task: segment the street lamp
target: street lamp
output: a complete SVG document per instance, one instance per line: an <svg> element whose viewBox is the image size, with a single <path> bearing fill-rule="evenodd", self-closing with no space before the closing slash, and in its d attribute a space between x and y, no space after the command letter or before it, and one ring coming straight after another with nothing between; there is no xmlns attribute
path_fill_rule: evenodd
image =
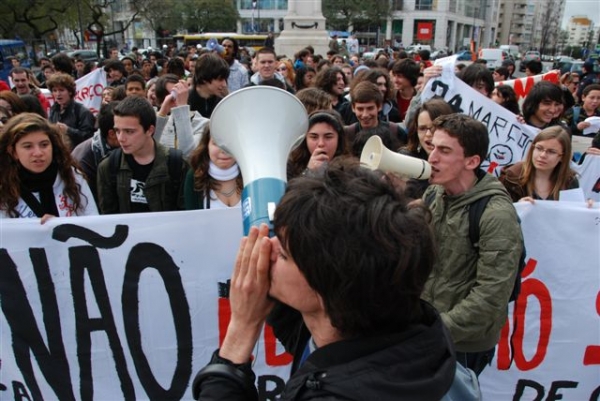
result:
<svg viewBox="0 0 600 401"><path fill-rule="evenodd" d="M252 15L252 24L254 28L254 10L258 11L257 12L257 18L258 32L260 32L260 9L259 0L253 0L252 3L253 12ZM256 32L256 29L253 30Z"/></svg>

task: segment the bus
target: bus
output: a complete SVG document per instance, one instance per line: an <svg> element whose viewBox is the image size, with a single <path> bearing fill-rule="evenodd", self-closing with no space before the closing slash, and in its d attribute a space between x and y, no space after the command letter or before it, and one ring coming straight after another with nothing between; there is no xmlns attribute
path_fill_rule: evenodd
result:
<svg viewBox="0 0 600 401"><path fill-rule="evenodd" d="M204 48L208 40L212 38L217 39L219 43L226 37L236 39L240 47L253 48L254 50L258 50L263 47L267 35L261 34L242 34L222 32L217 32L213 33L192 34L180 35L174 35L172 39L176 41L178 49L183 46L196 45L201 44Z"/></svg>
<svg viewBox="0 0 600 401"><path fill-rule="evenodd" d="M0 78L8 83L8 77L13 67L11 60L12 57L18 57L22 67L30 68L30 63L25 43L20 40L0 39Z"/></svg>

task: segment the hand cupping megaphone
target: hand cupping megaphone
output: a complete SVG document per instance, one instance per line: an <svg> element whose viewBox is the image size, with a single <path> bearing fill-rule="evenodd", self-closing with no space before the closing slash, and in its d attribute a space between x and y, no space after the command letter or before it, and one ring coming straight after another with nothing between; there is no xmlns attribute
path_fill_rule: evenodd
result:
<svg viewBox="0 0 600 401"><path fill-rule="evenodd" d="M393 152L386 148L379 136L375 135L368 139L363 148L360 159L361 164L373 170L378 169L385 172L390 172L398 174L403 177L418 179L428 179L431 174L431 166L427 161L417 158Z"/></svg>
<svg viewBox="0 0 600 401"><path fill-rule="evenodd" d="M226 53L226 49L218 43L218 39L212 38L207 41L206 48L210 51L214 51L220 55L222 55Z"/></svg>
<svg viewBox="0 0 600 401"><path fill-rule="evenodd" d="M268 86L253 86L233 92L218 103L211 116L210 123L211 136L217 145L227 152L234 156L241 171L244 184L242 195L242 211L245 236L251 227L266 223L272 228L272 223L275 207L284 193L287 180L287 161L290 151L304 139L308 126L308 117L304 105L293 95L279 88Z"/></svg>

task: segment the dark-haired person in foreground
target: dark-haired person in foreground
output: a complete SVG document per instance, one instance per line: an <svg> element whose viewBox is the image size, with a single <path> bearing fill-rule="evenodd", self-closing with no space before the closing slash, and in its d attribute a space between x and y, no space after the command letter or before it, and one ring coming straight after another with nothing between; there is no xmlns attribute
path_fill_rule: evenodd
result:
<svg viewBox="0 0 600 401"><path fill-rule="evenodd" d="M437 312L419 297L433 264L434 243L427 221L427 211L421 206L409 207L406 201L381 174L359 167L358 163L336 160L318 177L305 176L292 180L275 213L274 225L275 237L268 238L268 226L253 227L241 244L231 281L230 296L232 316L222 347L214 353L210 363L197 374L193 384L193 398L203 400L256 400L255 377L250 364L251 355L265 320L270 312L276 335L294 356L292 374L282 394L281 400L478 400L479 389L473 374L456 363L450 339ZM292 307L295 311L273 310L277 299L277 308ZM464 391L446 398L449 389L454 393L460 389ZM280 319L272 318L279 312Z"/></svg>

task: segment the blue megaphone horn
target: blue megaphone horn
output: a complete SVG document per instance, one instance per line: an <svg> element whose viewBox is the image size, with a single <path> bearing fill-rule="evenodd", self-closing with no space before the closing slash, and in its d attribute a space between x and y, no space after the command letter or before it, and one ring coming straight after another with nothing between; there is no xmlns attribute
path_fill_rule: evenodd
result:
<svg viewBox="0 0 600 401"><path fill-rule="evenodd" d="M212 38L207 41L206 48L210 51L214 51L218 53L220 55L222 55L226 53L226 49L218 43L217 39L213 38Z"/></svg>

